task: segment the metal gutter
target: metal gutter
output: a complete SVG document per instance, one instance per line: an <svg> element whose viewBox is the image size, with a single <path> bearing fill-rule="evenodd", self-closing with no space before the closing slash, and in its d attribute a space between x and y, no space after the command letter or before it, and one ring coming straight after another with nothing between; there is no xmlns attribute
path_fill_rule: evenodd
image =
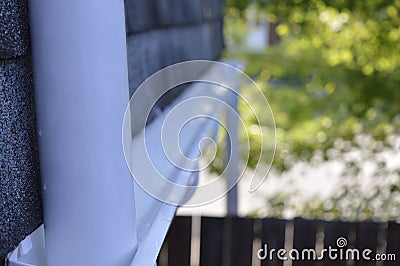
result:
<svg viewBox="0 0 400 266"><path fill-rule="evenodd" d="M132 138L130 124L124 124L124 141L131 139L131 143L124 143L125 148L129 146L126 160L131 167L135 165L135 174L147 180L158 180L152 176L157 174L149 163L153 163L168 181L178 185L172 187L165 183L156 183L157 187L176 205L160 200L146 192L127 172L121 145L121 121L127 102L122 95L123 89L114 91L100 84L101 92L71 81L61 85L55 81L61 78L57 71L54 76L47 77L51 69L47 63L56 64L56 58L50 58L46 60L42 58L36 61L38 72L39 91L38 96L39 127L42 131L40 139L41 162L44 167L43 177L45 210L45 225L30 235L9 255L8 262L10 266L75 265L129 265L133 266L154 265L169 227L174 217L179 204L185 203L192 195L198 182L198 171L184 170L193 167L190 161L183 164L184 169L174 166L165 155L164 145L174 145L172 139L176 132L165 130L165 123L178 126L189 117L199 114L219 118L230 108L236 112L236 94L223 87L206 82L195 83L145 129L151 145L143 146L143 132ZM199 143L205 138L215 138L218 124L213 119L194 119L184 133L179 135L180 150L168 155L179 158L176 152L182 152L190 158L197 158L199 151ZM210 69L202 80L227 79L237 93L241 82L223 71ZM107 84L122 84L123 75L114 75L114 81L104 76L99 77L101 81ZM237 117L231 116L228 127L237 131ZM88 63L85 67L79 66L77 72L90 72ZM168 117L176 106L181 107L169 122ZM124 73L124 60L120 58L120 73ZM145 152L151 156L151 162L144 159ZM199 97L206 97L198 101L186 102ZM70 92L78 98L67 98ZM228 168L236 169L237 165L230 164ZM162 134L168 141L163 144ZM237 170L231 170L227 172L236 174ZM227 184L234 186L235 175L233 181ZM68 75L79 75L74 71ZM239 149L234 149L232 153L237 153ZM45 59L44 51L39 50ZM89 164L82 163L89 159ZM57 119L61 115L63 119Z"/></svg>

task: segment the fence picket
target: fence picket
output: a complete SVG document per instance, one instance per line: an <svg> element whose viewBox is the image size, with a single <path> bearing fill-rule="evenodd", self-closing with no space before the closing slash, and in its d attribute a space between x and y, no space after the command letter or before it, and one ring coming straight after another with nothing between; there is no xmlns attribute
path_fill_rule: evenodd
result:
<svg viewBox="0 0 400 266"><path fill-rule="evenodd" d="M305 266L310 265L310 260L302 260L301 254L303 250L308 249L315 249L316 243L317 221L313 220L307 220L300 218L294 218L294 229L293 244L293 248L299 251L300 255L299 259L293 260L292 266Z"/></svg>
<svg viewBox="0 0 400 266"><path fill-rule="evenodd" d="M400 224L399 224L395 222L389 222L388 224L387 231L387 235L386 240L387 238L386 254L394 254L395 256L395 260L386 260L384 263L385 266L396 266L399 264L400 256Z"/></svg>
<svg viewBox="0 0 400 266"><path fill-rule="evenodd" d="M201 220L200 246L200 266L222 266L223 239L224 223L224 218L210 217L202 217Z"/></svg>
<svg viewBox="0 0 400 266"><path fill-rule="evenodd" d="M254 220L247 218L231 217L227 217L225 220L224 249L224 257L223 266L235 266L252 265L252 253L254 226Z"/></svg>
<svg viewBox="0 0 400 266"><path fill-rule="evenodd" d="M374 258L376 254L376 251L378 247L378 234L381 226L379 223L367 221L357 223L356 232L356 240L355 247L359 250L360 254L360 260L356 260L354 263L355 266L369 266L376 265L375 260L367 260L363 259L362 252L366 249L370 249L372 252L369 254L367 254L369 257Z"/></svg>
<svg viewBox="0 0 400 266"><path fill-rule="evenodd" d="M172 224L167 237L168 241L168 265L179 266L186 266L190 265L191 245L191 232L192 218L184 216L177 216Z"/></svg>
<svg viewBox="0 0 400 266"><path fill-rule="evenodd" d="M285 245L285 229L287 221L286 220L271 218L267 218L262 220L262 225L261 238L262 248L264 248L264 244L267 244L268 250L276 249L275 250L283 249ZM274 256L272 256L272 261L268 258L261 261L261 266L275 265L278 266L283 265L284 260L277 260L276 251Z"/></svg>
<svg viewBox="0 0 400 266"><path fill-rule="evenodd" d="M158 255L157 261L157 266L168 266L168 239L165 239L163 243L162 247Z"/></svg>
<svg viewBox="0 0 400 266"><path fill-rule="evenodd" d="M328 249L330 247L337 249L338 247L338 241L345 241L344 243L342 242L339 245L343 245L344 249L349 243L349 235L350 227L349 223L340 221L324 221L324 248ZM325 266L346 266L346 262L345 257L341 259L339 257L336 259L329 258L328 254L324 253L323 264Z"/></svg>

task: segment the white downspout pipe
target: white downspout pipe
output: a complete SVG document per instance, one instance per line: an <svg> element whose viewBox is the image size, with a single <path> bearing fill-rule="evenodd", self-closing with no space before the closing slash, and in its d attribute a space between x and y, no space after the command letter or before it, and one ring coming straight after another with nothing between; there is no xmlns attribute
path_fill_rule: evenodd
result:
<svg viewBox="0 0 400 266"><path fill-rule="evenodd" d="M30 0L30 7L32 47L39 138L40 158L43 191L45 234L47 265L69 266L74 265L129 265L136 249L135 216L133 188L133 180L125 163L121 141L121 135L124 112L128 101L128 94L124 10L124 0Z"/></svg>

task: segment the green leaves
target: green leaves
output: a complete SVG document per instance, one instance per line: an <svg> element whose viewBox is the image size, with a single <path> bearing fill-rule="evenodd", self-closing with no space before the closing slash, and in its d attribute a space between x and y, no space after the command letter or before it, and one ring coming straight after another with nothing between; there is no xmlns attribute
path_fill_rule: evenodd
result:
<svg viewBox="0 0 400 266"><path fill-rule="evenodd" d="M228 42L237 46L228 46L227 55L236 58L243 58L247 64L247 73L256 80L269 100L277 125L277 151L274 163L275 170L286 171L297 161L304 161L340 159L350 150L355 149L363 150L365 159L377 164L377 155L386 147L391 146L389 139L400 134L400 54L398 50L400 39L400 0L393 1L379 0L368 1L344 0L294 0L290 1L272 0L257 0L260 12L267 12L270 22L279 22L276 32L281 36L282 40L279 44L268 48L265 52L256 54L246 52L239 42L230 37L235 35L237 40L243 40L246 33L245 21L227 14L225 26L230 30L226 36ZM307 216L340 217L348 219L379 218L392 218L390 210L400 208L396 202L399 198L399 173L386 167L378 167L378 171L374 172L377 181L369 196L359 190L356 178L359 174L363 161L349 161L343 173L344 182L336 196L325 202L311 201L300 208L302 213ZM288 205L286 195L278 193L268 200L269 206L279 215ZM250 117L243 116L245 122L249 128L253 123ZM358 139L370 138L367 145ZM254 101L254 108L264 108ZM257 156L257 147L253 156ZM231 18L236 18L231 25ZM356 216L350 215L353 210Z"/></svg>
<svg viewBox="0 0 400 266"><path fill-rule="evenodd" d="M389 135L399 133L399 123L393 123L393 119L400 111L400 53L398 53L398 43L400 36L399 2L385 1L325 1L321 0L303 1L285 1L271 0L266 4L259 0L260 6L267 11L272 19L280 21L277 32L283 39L281 43L268 49L264 54L242 54L247 61L249 74L257 79L264 89L272 107L280 133L277 157L279 167L283 169L290 167L282 165L283 158L279 158L280 154L291 154L301 160L312 158L315 151L328 152L337 138L352 141L357 134L370 134L378 141L384 141ZM322 121L330 121L330 127L323 126Z"/></svg>

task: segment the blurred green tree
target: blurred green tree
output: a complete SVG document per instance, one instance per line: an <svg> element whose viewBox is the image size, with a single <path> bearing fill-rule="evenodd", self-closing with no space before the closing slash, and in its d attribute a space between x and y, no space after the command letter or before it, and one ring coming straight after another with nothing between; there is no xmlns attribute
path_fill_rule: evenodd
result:
<svg viewBox="0 0 400 266"><path fill-rule="evenodd" d="M400 54L398 50L400 39L400 20L399 13L400 1L333 1L321 0L301 1L257 0L258 7L272 23L280 21L276 31L283 38L281 43L268 49L265 53L253 54L245 51L241 54L246 60L249 74L256 79L267 95L277 119L278 135L281 145L278 151L275 165L283 170L288 168L281 155L291 154L302 160L312 158L316 150L322 150L326 159L328 150L333 147L337 138L353 141L355 136L361 134L371 134L375 140L385 142L388 136L397 133L400 125ZM228 6L233 6L240 2L238 10L243 10L245 1L232 0Z"/></svg>
<svg viewBox="0 0 400 266"><path fill-rule="evenodd" d="M400 169L389 169L375 156L385 149L393 149L394 143L400 132L400 54L398 50L400 42L400 0L391 1L385 0L358 1L354 0L291 0L287 1L275 0L252 0L251 5L256 4L261 17L280 25L275 29L282 39L279 44L270 47L260 54L246 50L243 40L246 34L244 12L249 5L247 1L227 0L226 35L228 46L226 57L242 57L247 62L247 73L254 78L269 100L277 125L277 151L273 168L284 171L299 161L316 161L336 159L341 160L348 166L343 174L345 180L338 195L330 200L316 204L307 204L300 209L306 216L354 219L365 219L369 218L394 219L399 218L389 210L400 208L396 202L400 196ZM374 173L378 181L372 188L369 195L364 195L355 188L360 185L348 176L356 178L359 174L357 170L365 160L375 161L378 170ZM343 155L355 148L364 151L363 159L358 161L343 159ZM278 200L289 198L280 194L271 198L270 207L291 205ZM256 122L250 118L243 117L249 128ZM262 143L256 140L262 136L251 136L253 143ZM260 148L255 147L252 155L256 158ZM262 110L263 106L258 106L255 100L253 107ZM355 197L360 204L353 205ZM250 157L248 163L251 167L253 163Z"/></svg>

